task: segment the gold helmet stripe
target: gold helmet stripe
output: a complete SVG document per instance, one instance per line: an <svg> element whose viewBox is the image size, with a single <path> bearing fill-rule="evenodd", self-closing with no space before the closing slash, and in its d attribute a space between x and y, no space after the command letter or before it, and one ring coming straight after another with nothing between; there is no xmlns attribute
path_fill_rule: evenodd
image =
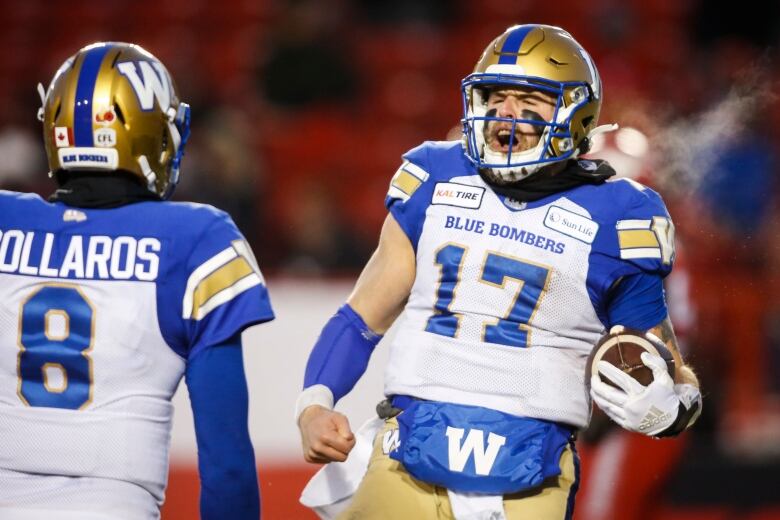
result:
<svg viewBox="0 0 780 520"><path fill-rule="evenodd" d="M501 55L498 62L500 64L506 64L515 65L517 62L519 51L526 36L537 26L531 25L523 25L517 27L515 30L508 34L500 51Z"/></svg>
<svg viewBox="0 0 780 520"><path fill-rule="evenodd" d="M83 54L82 62L76 89L74 112L74 138L76 147L94 147L93 128L93 97L98 73L105 56L112 46L107 44L101 44L93 47Z"/></svg>

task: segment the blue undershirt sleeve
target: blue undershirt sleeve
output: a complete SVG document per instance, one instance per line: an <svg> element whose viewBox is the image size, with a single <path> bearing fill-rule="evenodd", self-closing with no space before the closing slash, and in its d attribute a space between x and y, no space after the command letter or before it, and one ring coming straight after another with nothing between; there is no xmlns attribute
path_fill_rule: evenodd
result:
<svg viewBox="0 0 780 520"><path fill-rule="evenodd" d="M366 370L371 354L382 336L372 332L360 316L346 303L338 311L328 322L323 329L309 357L305 371L304 388L319 384L325 385L331 390L335 402L348 393Z"/></svg>
<svg viewBox="0 0 780 520"><path fill-rule="evenodd" d="M622 277L609 292L609 298L606 308L608 322L607 329L615 325L620 325L641 330L647 330L657 325L666 317L668 313L664 295L663 280L659 274L641 272Z"/></svg>
<svg viewBox="0 0 780 520"><path fill-rule="evenodd" d="M202 520L257 520L260 515L260 501L254 452L248 429L248 392L243 363L241 338L240 333L219 344L205 347L188 360L185 376L192 407L198 450L198 462L201 484L200 511Z"/></svg>

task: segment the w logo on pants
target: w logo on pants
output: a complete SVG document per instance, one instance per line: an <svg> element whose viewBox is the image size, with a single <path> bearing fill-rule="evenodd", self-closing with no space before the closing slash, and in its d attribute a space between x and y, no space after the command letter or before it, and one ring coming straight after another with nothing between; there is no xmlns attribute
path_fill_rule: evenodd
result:
<svg viewBox="0 0 780 520"><path fill-rule="evenodd" d="M465 433L464 429L448 426L445 433L448 438L449 470L462 473L469 458L473 452L475 470L476 474L484 476L489 475L497 456L499 450L506 442L506 437L489 432L486 447L484 440L484 430L470 429L465 441L461 442Z"/></svg>

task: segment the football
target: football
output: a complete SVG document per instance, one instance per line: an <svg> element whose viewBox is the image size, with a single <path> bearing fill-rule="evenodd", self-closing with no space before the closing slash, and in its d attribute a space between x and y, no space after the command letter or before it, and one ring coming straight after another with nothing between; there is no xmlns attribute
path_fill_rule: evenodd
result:
<svg viewBox="0 0 780 520"><path fill-rule="evenodd" d="M586 373L586 382L589 386L591 374L597 373L597 363L602 360L607 361L631 376L641 384L646 386L653 381L653 374L651 369L643 364L641 357L642 352L648 352L659 355L665 360L670 375L674 380L675 368L675 363L671 352L657 336L634 329L618 326L612 328L610 332L602 337L593 348L588 359ZM618 387L602 374L598 374L605 383Z"/></svg>

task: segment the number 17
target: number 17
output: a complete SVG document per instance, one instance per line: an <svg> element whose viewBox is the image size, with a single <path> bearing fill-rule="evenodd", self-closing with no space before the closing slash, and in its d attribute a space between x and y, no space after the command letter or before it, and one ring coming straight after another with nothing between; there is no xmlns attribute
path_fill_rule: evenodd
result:
<svg viewBox="0 0 780 520"><path fill-rule="evenodd" d="M517 347L527 347L529 343L530 323L548 286L551 269L545 266L539 265L491 251L487 251L478 282L504 289L509 278L518 281L518 288L509 310L505 313L503 318L497 318L494 323L485 322L483 337L485 342ZM434 305L435 314L429 318L425 330L443 336L456 337L461 316L451 311L461 274L461 270L467 251L466 247L456 244L446 244L436 252L435 261L440 267L440 276L437 292L437 299Z"/></svg>

